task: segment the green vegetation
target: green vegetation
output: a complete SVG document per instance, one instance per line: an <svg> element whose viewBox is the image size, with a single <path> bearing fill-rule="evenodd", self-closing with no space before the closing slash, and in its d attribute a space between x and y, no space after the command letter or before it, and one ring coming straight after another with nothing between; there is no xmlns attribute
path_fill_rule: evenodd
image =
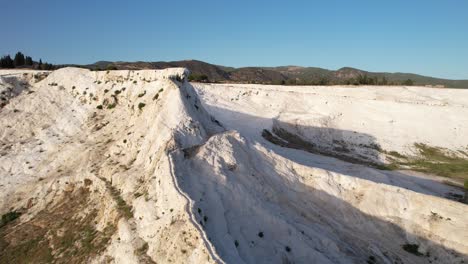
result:
<svg viewBox="0 0 468 264"><path fill-rule="evenodd" d="M416 143L415 148L419 151L420 157L412 158L390 152L389 154L399 159L394 162L393 166L413 169L414 170L427 173L432 173L441 176L468 180L468 159L461 158L450 154L450 152L441 148L433 147L420 143Z"/></svg>
<svg viewBox="0 0 468 264"><path fill-rule="evenodd" d="M203 74L190 74L188 78L188 79L191 83L192 81L197 82L209 82L209 79L207 75Z"/></svg>
<svg viewBox="0 0 468 264"><path fill-rule="evenodd" d="M374 256L369 256L367 260L367 263L370 264L376 264L376 260Z"/></svg>
<svg viewBox="0 0 468 264"><path fill-rule="evenodd" d="M3 215L2 216L0 222L0 228L1 228L11 222L18 218L21 214L19 212L15 211L12 211L7 213Z"/></svg>
<svg viewBox="0 0 468 264"><path fill-rule="evenodd" d="M116 104L114 102L113 104L109 104L107 107L108 109L112 109L115 108Z"/></svg>
<svg viewBox="0 0 468 264"><path fill-rule="evenodd" d="M118 70L118 68L114 65L109 64L109 65L106 66L106 69L107 71L112 70Z"/></svg>
<svg viewBox="0 0 468 264"><path fill-rule="evenodd" d="M53 206L39 212L30 219L23 223L14 226L10 225L5 226L5 232L0 237L0 263L58 263L65 259L71 263L86 263L95 256L99 255L105 249L116 230L115 225L109 221L103 231L99 231L95 228L96 220L98 213L96 209L87 210L90 204L89 189L84 187L76 190ZM18 217L17 213L13 214L9 214L7 218Z"/></svg>
<svg viewBox="0 0 468 264"><path fill-rule="evenodd" d="M122 197L120 191L115 188L111 183L104 178L99 178L104 181L106 185L106 186L115 202L117 203L117 208L120 214L127 219L133 218L133 216L132 207L128 205Z"/></svg>
<svg viewBox="0 0 468 264"><path fill-rule="evenodd" d="M188 68L192 73L188 77L189 81L207 82L216 83L247 83L289 85L381 85L428 85L455 88L464 88L468 87L468 80L452 80L442 79L408 73L370 72L354 68L346 67L336 70L330 70L314 67L251 67L235 68L215 65L200 61L180 61L171 63L163 62L152 62L150 67L147 63L137 62L119 62L118 67L124 68L141 69L147 68L162 69L176 66ZM86 68L92 69L98 67L104 67L109 64L96 63L96 64L84 66Z"/></svg>
<svg viewBox="0 0 468 264"><path fill-rule="evenodd" d="M408 79L406 80L401 84L408 86L410 86L414 85L414 83L411 79Z"/></svg>
<svg viewBox="0 0 468 264"><path fill-rule="evenodd" d="M0 68L13 68L15 67L14 64L13 60L11 59L10 55L5 55L7 56L3 56L0 60Z"/></svg>
<svg viewBox="0 0 468 264"><path fill-rule="evenodd" d="M395 170L396 169L409 169L426 173L430 173L445 177L463 179L468 180L468 159L457 156L454 152L447 149L432 147L422 143L415 143L414 146L419 153L419 155L414 157L405 156L395 151L391 151L379 150L383 153L392 161L392 163L379 166L379 169Z"/></svg>
<svg viewBox="0 0 468 264"><path fill-rule="evenodd" d="M384 151L378 144L362 145L364 147L386 154L387 158L390 162L385 164L381 164L371 163L341 154L347 150L342 148L336 153L324 152L311 143L303 140L301 138L282 129L273 128L274 134L265 129L262 132L262 137L274 144L284 147L300 149L313 153L318 153L323 155L332 156L339 159L360 164L365 164L383 170L409 169L426 173L430 173L445 177L453 178L457 179L468 180L468 159L460 156L460 152L451 151L447 149L433 147L420 143L413 145L420 155L410 156L405 156L395 151Z"/></svg>
<svg viewBox="0 0 468 264"><path fill-rule="evenodd" d="M24 54L20 53L22 52L17 52L14 59L14 63L15 67L21 66L25 65L25 59Z"/></svg>
<svg viewBox="0 0 468 264"><path fill-rule="evenodd" d="M182 82L183 80L181 76L177 74L177 75L170 76L169 78L174 81Z"/></svg>
<svg viewBox="0 0 468 264"><path fill-rule="evenodd" d="M145 106L146 104L141 102L138 104L138 107L141 111Z"/></svg>
<svg viewBox="0 0 468 264"><path fill-rule="evenodd" d="M35 68L41 70L51 70L55 68L52 64L46 63L42 63L41 59L37 64L33 61L32 57L28 56L26 56L21 52L17 52L12 60L11 55L7 55L3 56L0 60L0 68Z"/></svg>
<svg viewBox="0 0 468 264"><path fill-rule="evenodd" d="M405 244L401 246L403 247L402 248L406 251L417 256L423 256L423 254L418 251L419 249L419 245L415 244Z"/></svg>
<svg viewBox="0 0 468 264"><path fill-rule="evenodd" d="M96 108L101 110L102 108L103 110L103 106L102 105L98 105Z"/></svg>
<svg viewBox="0 0 468 264"><path fill-rule="evenodd" d="M137 253L135 254L139 256L145 254L146 254L147 250L148 250L149 246L147 242L145 242L141 247L137 249L135 253Z"/></svg>
<svg viewBox="0 0 468 264"><path fill-rule="evenodd" d="M387 153L389 155L393 157L402 159L406 157L405 156L401 154L396 151L391 151Z"/></svg>

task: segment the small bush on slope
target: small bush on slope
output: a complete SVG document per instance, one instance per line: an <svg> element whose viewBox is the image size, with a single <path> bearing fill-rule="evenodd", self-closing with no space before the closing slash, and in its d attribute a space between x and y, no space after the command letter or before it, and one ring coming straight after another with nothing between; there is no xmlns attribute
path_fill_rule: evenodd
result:
<svg viewBox="0 0 468 264"><path fill-rule="evenodd" d="M3 215L2 215L0 223L0 228L8 224L8 223L13 221L18 218L21 214L19 212L15 211L12 211L7 213Z"/></svg>
<svg viewBox="0 0 468 264"><path fill-rule="evenodd" d="M403 247L402 248L406 251L417 256L423 256L423 254L418 251L419 247L419 245L415 244L405 244L401 246Z"/></svg>

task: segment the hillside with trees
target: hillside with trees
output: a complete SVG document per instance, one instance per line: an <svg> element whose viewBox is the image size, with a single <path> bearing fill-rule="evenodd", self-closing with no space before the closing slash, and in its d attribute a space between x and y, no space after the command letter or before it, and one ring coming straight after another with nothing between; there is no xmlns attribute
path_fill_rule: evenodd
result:
<svg viewBox="0 0 468 264"><path fill-rule="evenodd" d="M33 61L32 57L24 55L22 52L17 52L14 57L13 60L9 54L8 54L0 58L0 68L6 69L19 68L26 68L42 70L51 70L55 69L55 65L48 63L43 63L41 58L38 62Z"/></svg>
<svg viewBox="0 0 468 264"><path fill-rule="evenodd" d="M174 67L181 67L188 68L191 72L190 80L198 82L227 83L249 83L266 84L289 85L387 85L422 86L456 88L468 88L468 80L452 80L407 73L370 72L349 67L345 67L337 70L331 70L315 67L286 66L276 67L247 67L235 68L216 65L196 60L181 60L183 61L160 62L121 62L100 61L93 64L83 65L62 65L59 67L70 66L75 66L87 68L93 70L107 70L111 69L128 70L151 69L162 69Z"/></svg>

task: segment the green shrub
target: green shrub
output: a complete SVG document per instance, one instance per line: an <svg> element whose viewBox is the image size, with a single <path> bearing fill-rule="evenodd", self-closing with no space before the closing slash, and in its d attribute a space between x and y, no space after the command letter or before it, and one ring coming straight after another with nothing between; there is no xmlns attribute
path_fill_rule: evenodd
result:
<svg viewBox="0 0 468 264"><path fill-rule="evenodd" d="M418 251L419 247L419 245L415 244L405 244L401 246L403 247L402 248L406 251L417 256L423 256L423 254Z"/></svg>
<svg viewBox="0 0 468 264"><path fill-rule="evenodd" d="M170 76L169 78L174 81L182 82L183 80L181 76L177 74L177 75Z"/></svg>
<svg viewBox="0 0 468 264"><path fill-rule="evenodd" d="M103 110L103 106L102 105L98 105L96 108L101 110L102 108Z"/></svg>
<svg viewBox="0 0 468 264"><path fill-rule="evenodd" d="M188 79L189 81L202 82L208 82L209 80L207 75L203 74L192 74L190 75L189 75Z"/></svg>
<svg viewBox="0 0 468 264"><path fill-rule="evenodd" d="M2 215L0 223L0 228L4 226L18 218L21 214L19 212L15 211L12 211L7 213L3 215Z"/></svg>
<svg viewBox="0 0 468 264"><path fill-rule="evenodd" d="M114 104L110 104L106 107L109 109L111 109L115 108L116 104L115 103Z"/></svg>
<svg viewBox="0 0 468 264"><path fill-rule="evenodd" d="M141 101L138 105L138 107L141 111L143 107L145 107L146 104L145 103L141 103Z"/></svg>
<svg viewBox="0 0 468 264"><path fill-rule="evenodd" d="M108 65L107 65L106 69L107 71L112 70L118 70L118 68L114 65L110 65L112 64Z"/></svg>
<svg viewBox="0 0 468 264"><path fill-rule="evenodd" d="M402 81L402 85L409 86L415 85L414 84L414 82L410 79L405 80L403 83Z"/></svg>
<svg viewBox="0 0 468 264"><path fill-rule="evenodd" d="M376 262L376 258L373 256L369 256L367 260L367 263L370 264L375 264Z"/></svg>

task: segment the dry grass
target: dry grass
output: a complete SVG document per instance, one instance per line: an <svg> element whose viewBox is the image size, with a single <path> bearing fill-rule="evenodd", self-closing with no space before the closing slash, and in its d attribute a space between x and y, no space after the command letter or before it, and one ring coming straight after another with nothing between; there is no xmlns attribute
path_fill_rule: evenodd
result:
<svg viewBox="0 0 468 264"><path fill-rule="evenodd" d="M61 202L52 208L43 210L27 222L14 225L7 225L0 229L0 263L52 263L66 259L68 263L85 263L92 257L97 255L105 249L115 231L114 223L110 223L102 232L95 229L95 221L97 214L97 210L89 208L90 198L88 189L81 188L65 196Z"/></svg>

